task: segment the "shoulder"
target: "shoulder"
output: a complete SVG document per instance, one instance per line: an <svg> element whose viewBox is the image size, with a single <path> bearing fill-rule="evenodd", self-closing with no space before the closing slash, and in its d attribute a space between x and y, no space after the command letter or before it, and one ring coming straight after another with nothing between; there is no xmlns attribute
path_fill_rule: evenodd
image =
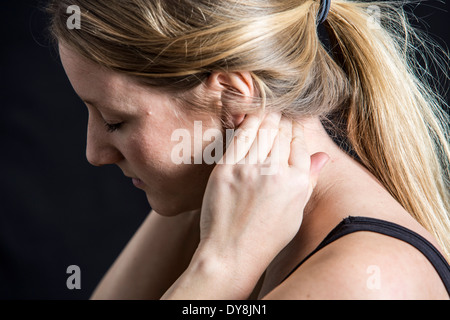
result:
<svg viewBox="0 0 450 320"><path fill-rule="evenodd" d="M445 288L434 268L424 255L412 246L400 240L372 232L356 232L343 237L337 240L316 253L299 268L285 281L265 297L265 299L448 299Z"/></svg>

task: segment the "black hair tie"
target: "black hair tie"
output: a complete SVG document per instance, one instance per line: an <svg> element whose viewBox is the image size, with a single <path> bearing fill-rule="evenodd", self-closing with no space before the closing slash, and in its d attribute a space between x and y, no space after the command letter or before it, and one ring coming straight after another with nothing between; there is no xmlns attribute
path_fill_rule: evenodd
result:
<svg viewBox="0 0 450 320"><path fill-rule="evenodd" d="M331 0L321 0L320 3L319 14L318 12L317 23L318 25L322 24L327 18L330 7Z"/></svg>

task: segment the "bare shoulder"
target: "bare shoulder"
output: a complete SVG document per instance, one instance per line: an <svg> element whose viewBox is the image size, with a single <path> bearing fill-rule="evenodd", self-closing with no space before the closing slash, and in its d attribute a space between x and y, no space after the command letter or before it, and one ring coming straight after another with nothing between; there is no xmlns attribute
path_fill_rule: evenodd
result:
<svg viewBox="0 0 450 320"><path fill-rule="evenodd" d="M422 253L407 243L394 238L371 232L356 232L343 237L330 244L312 256L285 281L266 296L264 299L449 299L446 290L439 276L432 265Z"/></svg>

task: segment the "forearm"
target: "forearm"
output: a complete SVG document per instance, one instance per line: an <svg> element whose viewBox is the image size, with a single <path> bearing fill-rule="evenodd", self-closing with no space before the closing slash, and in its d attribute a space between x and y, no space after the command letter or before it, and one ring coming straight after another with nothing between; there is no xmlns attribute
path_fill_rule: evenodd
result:
<svg viewBox="0 0 450 320"><path fill-rule="evenodd" d="M156 213L152 213L146 219L102 280L90 299L159 299L172 284L183 272L187 267L198 244L198 214L184 213L178 217L169 218L160 216Z"/></svg>
<svg viewBox="0 0 450 320"><path fill-rule="evenodd" d="M203 299L210 300L238 300L247 299L250 295L258 282L264 268L256 267L250 267L248 263L243 264L241 259L237 258L239 255L229 254L217 254L212 251L199 249L196 252L189 266L186 270L162 297L163 300L182 300L186 299L191 300Z"/></svg>

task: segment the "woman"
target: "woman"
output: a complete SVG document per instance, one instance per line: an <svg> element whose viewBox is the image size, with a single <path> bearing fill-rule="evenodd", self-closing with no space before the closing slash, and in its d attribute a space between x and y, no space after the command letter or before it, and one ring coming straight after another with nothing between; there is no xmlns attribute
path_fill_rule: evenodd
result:
<svg viewBox="0 0 450 320"><path fill-rule="evenodd" d="M87 158L92 165L116 164L144 191L153 209L94 292L93 299L269 299L338 298L448 299L450 290L449 241L449 149L445 124L449 120L439 106L439 98L415 72L418 68L411 51L419 38L410 27L402 10L391 4L376 4L347 1L279 0L225 1L184 0L62 1L50 1L51 30L58 42L61 60L74 89L89 108ZM80 29L67 28L71 4L81 9ZM317 27L322 23L326 27L332 49L327 53L318 38ZM218 146L228 147L225 153Z"/></svg>

